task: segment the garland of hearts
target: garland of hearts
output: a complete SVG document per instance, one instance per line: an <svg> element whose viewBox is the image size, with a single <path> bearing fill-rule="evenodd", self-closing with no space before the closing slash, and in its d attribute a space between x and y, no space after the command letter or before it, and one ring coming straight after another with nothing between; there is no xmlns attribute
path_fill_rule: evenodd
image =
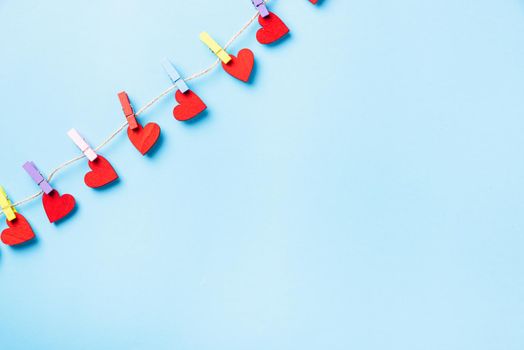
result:
<svg viewBox="0 0 524 350"><path fill-rule="evenodd" d="M174 73L170 74L173 86L135 113L125 92L118 93L126 119L126 122L96 149L92 149L73 128L68 134L82 151L83 154L61 165L52 172L49 177L44 178L32 162L24 163L24 168L43 190L19 202L12 204L5 193L4 189L0 186L0 215L6 215L7 228L2 231L0 238L3 243L10 246L25 244L35 238L35 234L28 220L14 209L41 196L44 210L50 223L55 223L70 217L74 210L76 203L75 198L70 194L61 194L55 189L50 186L49 182L57 172L82 159L87 157L90 170L84 177L84 183L90 188L100 188L106 186L118 179L118 175L109 160L96 152L110 142L113 138L127 127L127 134L131 143L142 155L146 155L154 146L159 138L162 129L158 124L151 122L144 126L139 123L136 117L156 103L170 92L176 88L175 99L177 104L173 109L173 117L179 121L187 121L196 117L208 107L198 95L187 87L186 82L207 74L218 65L219 59L210 68L185 79L180 78L173 80ZM266 45L275 43L283 38L289 33L289 29L283 21L274 13L268 11L266 5L269 0L251 0L259 12L237 33L223 49L214 42L223 52L208 45L211 49L222 61L222 67L225 72L243 82L249 82L255 61L254 53L248 48L241 49L236 55L226 54L225 49L244 31L257 19L261 27L256 33L256 39L261 44ZM317 4L319 0L309 0L312 4Z"/></svg>

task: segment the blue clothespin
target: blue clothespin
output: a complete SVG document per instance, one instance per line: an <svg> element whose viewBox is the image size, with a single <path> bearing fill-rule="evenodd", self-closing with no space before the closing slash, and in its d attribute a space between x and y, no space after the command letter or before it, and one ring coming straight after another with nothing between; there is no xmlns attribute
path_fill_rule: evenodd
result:
<svg viewBox="0 0 524 350"><path fill-rule="evenodd" d="M262 17L267 17L269 14L269 12L265 4L265 1L263 0L251 0L256 9L257 9Z"/></svg>
<svg viewBox="0 0 524 350"><path fill-rule="evenodd" d="M183 93L184 93L189 90L189 88L183 79L173 65L168 59L164 59L163 63L163 67L166 72L169 76L173 84L176 85L179 90Z"/></svg>

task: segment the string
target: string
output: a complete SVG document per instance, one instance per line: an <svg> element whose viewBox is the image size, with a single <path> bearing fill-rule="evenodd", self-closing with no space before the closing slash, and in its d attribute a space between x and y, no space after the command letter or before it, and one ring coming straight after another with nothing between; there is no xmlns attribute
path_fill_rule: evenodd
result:
<svg viewBox="0 0 524 350"><path fill-rule="evenodd" d="M134 114L138 116L142 114L157 103L167 95L174 90L177 89L176 85L172 85L156 97L147 103ZM259 12L256 12L242 28L225 44L224 49L229 48L251 25L259 16ZM83 154L61 164L51 171L47 179L48 183L50 181L61 171L85 157ZM220 60L216 59L213 64L199 72L196 73L184 79L186 81L191 81L203 77L215 69L219 65ZM128 126L128 122L126 121L100 144L94 151L98 151L108 145L119 134ZM43 190L36 193L24 199L14 203L10 206L13 208L23 205L34 200L43 194ZM0 212L0 217L6 214ZM266 3L271 0L265 0Z"/></svg>

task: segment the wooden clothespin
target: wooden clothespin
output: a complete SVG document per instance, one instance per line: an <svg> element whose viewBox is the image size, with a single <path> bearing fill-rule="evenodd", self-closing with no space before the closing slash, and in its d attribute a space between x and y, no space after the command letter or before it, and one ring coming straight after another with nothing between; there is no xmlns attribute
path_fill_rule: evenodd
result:
<svg viewBox="0 0 524 350"><path fill-rule="evenodd" d="M123 111L128 122L129 126L130 129L133 130L139 127L134 111L130 103L129 97L125 91L121 91L118 95Z"/></svg>
<svg viewBox="0 0 524 350"><path fill-rule="evenodd" d="M49 194L53 191L53 189L48 182L42 175L39 171L34 162L28 161L23 166L24 170L26 171L42 190L44 193Z"/></svg>
<svg viewBox="0 0 524 350"><path fill-rule="evenodd" d="M82 151L89 161L94 161L98 156L96 152L94 150L85 140L78 132L77 130L73 128L73 129L69 130L67 134L72 140L78 148Z"/></svg>
<svg viewBox="0 0 524 350"><path fill-rule="evenodd" d="M199 35L200 39L213 53L217 55L220 60L225 64L229 63L231 60L231 56L212 38L207 32L203 32Z"/></svg>
<svg viewBox="0 0 524 350"><path fill-rule="evenodd" d="M3 187L1 185L0 187L0 205L1 209L4 213L8 221L12 221L16 219L16 210L13 206L6 193Z"/></svg>
<svg viewBox="0 0 524 350"><path fill-rule="evenodd" d="M269 15L269 11L268 10L264 0L251 0L256 9L257 9L262 17L266 17Z"/></svg>
<svg viewBox="0 0 524 350"><path fill-rule="evenodd" d="M165 71L168 74L174 86L175 84L179 90L183 93L188 92L189 88L179 73L175 68L171 62L170 62L167 58L163 60L162 64Z"/></svg>

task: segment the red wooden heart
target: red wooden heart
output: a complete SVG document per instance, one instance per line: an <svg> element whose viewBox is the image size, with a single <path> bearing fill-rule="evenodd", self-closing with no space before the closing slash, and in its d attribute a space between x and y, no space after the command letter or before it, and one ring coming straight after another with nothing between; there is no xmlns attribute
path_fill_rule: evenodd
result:
<svg viewBox="0 0 524 350"><path fill-rule="evenodd" d="M173 110L173 114L175 118L180 121L186 121L192 119L207 108L206 104L199 98L199 96L190 90L183 93L178 89L175 94L175 98L179 105L175 106Z"/></svg>
<svg viewBox="0 0 524 350"><path fill-rule="evenodd" d="M94 188L98 188L108 184L114 181L118 178L118 175L113 168L109 162L105 158L100 155L93 161L89 161L88 164L92 170L85 175L84 180L85 184L89 187Z"/></svg>
<svg viewBox="0 0 524 350"><path fill-rule="evenodd" d="M154 146L158 139L160 135L161 130L158 124L154 123L149 123L144 127L138 123L138 127L134 129L128 128L127 133L129 138L131 142L138 151L143 155L144 155Z"/></svg>
<svg viewBox="0 0 524 350"><path fill-rule="evenodd" d="M5 220L9 228L2 231L1 238L2 242L7 245L12 246L21 244L29 241L35 237L34 233L30 225L26 219L20 214L16 212L16 218L12 221Z"/></svg>
<svg viewBox="0 0 524 350"><path fill-rule="evenodd" d="M228 73L234 77L242 81L247 82L251 74L254 64L254 55L251 50L246 48L239 51L237 58L236 56L230 55L232 60L227 64L222 63L223 69Z"/></svg>
<svg viewBox="0 0 524 350"><path fill-rule="evenodd" d="M265 17L259 16L258 20L262 28L259 29L256 34L257 41L262 44L270 44L280 39L284 36L289 33L289 29L281 19L274 13L270 12L270 14Z"/></svg>
<svg viewBox="0 0 524 350"><path fill-rule="evenodd" d="M48 218L51 223L58 221L64 218L71 213L74 208L76 203L74 197L69 194L60 195L58 191L54 190L48 194L44 194L42 200L44 209Z"/></svg>

